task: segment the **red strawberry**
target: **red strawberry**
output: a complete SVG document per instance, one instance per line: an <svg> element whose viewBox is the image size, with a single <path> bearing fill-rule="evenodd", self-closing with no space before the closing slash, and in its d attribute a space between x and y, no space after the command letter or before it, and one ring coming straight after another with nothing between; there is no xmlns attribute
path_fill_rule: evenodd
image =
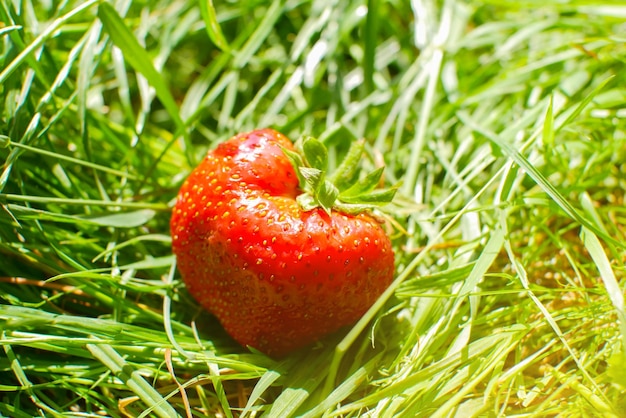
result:
<svg viewBox="0 0 626 418"><path fill-rule="evenodd" d="M363 148L350 151L351 159L339 167L333 178L347 190L341 194L325 176L326 152L319 141L311 139L304 142L304 153L312 163L295 152L292 144L284 135L269 129L237 135L214 149L191 174L181 188L171 221L173 248L182 277L191 295L218 318L228 333L241 344L253 347L269 355L280 356L311 343L326 335L357 321L391 282L394 269L394 258L390 242L379 222L362 210L359 194L369 203L375 204L392 199L393 191L372 191L382 172L378 170L351 186L345 184L355 177L354 161L360 157ZM340 210L332 210L328 202Z"/></svg>

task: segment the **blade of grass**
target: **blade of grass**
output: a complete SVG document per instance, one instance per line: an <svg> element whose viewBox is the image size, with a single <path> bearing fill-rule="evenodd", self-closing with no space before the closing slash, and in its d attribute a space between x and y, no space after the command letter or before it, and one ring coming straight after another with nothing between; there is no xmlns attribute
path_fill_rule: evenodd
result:
<svg viewBox="0 0 626 418"><path fill-rule="evenodd" d="M549 372L553 374L562 382L573 390L581 394L583 397L593 408L600 416L608 418L619 418L620 415L616 414L613 408L605 400L593 393L594 392L575 379L569 377L552 366L548 365Z"/></svg>
<svg viewBox="0 0 626 418"><path fill-rule="evenodd" d="M443 373L452 365L466 364L473 359L484 356L489 351L491 347L503 345L508 347L514 336L519 333L525 333L526 328L520 326L507 330L503 330L496 334L484 337L471 343L467 350L452 353L444 358L429 365L417 371L406 378L382 388L378 391L369 395L363 397L350 404L338 408L337 413L343 414L369 407L369 405L374 404L383 399L388 399L398 396L405 396L405 392L410 392L415 385L421 384L432 386L432 379L441 378Z"/></svg>
<svg viewBox="0 0 626 418"><path fill-rule="evenodd" d="M479 370L468 370L468 377L460 379L452 379L448 385L448 392L453 395L430 416L433 418L442 418L451 416L461 403L463 399L467 398L475 390L477 386L483 384L486 378L502 366L510 352L514 350L516 343L512 338L507 345L500 345L497 349L492 351L484 360L482 365L475 368ZM474 368L471 364L466 368ZM451 388L451 383L456 383Z"/></svg>
<svg viewBox="0 0 626 418"><path fill-rule="evenodd" d="M553 104L553 96L550 96L550 101L546 113L544 122L543 133L543 142L544 146L548 147L552 147L554 144L554 138L555 134L554 129Z"/></svg>
<svg viewBox="0 0 626 418"><path fill-rule="evenodd" d="M149 209L144 209L136 211L103 214L82 216L57 213L50 212L12 204L8 204L7 207L11 212L22 219L36 219L57 222L63 222L81 224L88 224L116 228L132 228L144 225L154 217L156 211Z"/></svg>
<svg viewBox="0 0 626 418"><path fill-rule="evenodd" d="M60 417L61 415L45 403L41 401L33 389L33 385L28 378L18 358L15 354L11 345L3 343L2 344L4 351L11 365L11 369L15 375L19 382L21 389L25 391L32 400L35 405L53 416ZM0 343L7 338L3 330L0 339Z"/></svg>
<svg viewBox="0 0 626 418"><path fill-rule="evenodd" d="M151 410L158 416L164 418L178 417L179 415L173 407L150 385L146 381L136 369L126 362L120 354L111 346L107 344L92 344L86 344L86 347L93 356L101 362L115 374L119 378L145 403L149 410Z"/></svg>
<svg viewBox="0 0 626 418"><path fill-rule="evenodd" d="M186 135L186 127L180 116L180 112L167 84L160 73L156 70L149 56L143 47L139 44L137 40L116 11L109 3L100 3L98 7L98 16L102 22L104 27L112 41L124 54L124 58L133 68L144 76L150 85L154 88L158 98L160 99L181 134Z"/></svg>
<svg viewBox="0 0 626 418"><path fill-rule="evenodd" d="M45 73L37 61L32 60L32 54L39 48L62 26L68 21L78 15L87 10L101 0L89 0L80 4L75 8L66 14L56 19L52 22L27 46L0 72L0 84L3 84L9 76L21 66L25 61L29 61L33 68L37 69L36 73L42 78ZM4 7L5 3L2 3L1 9L5 18L8 17ZM48 84L44 79L44 84ZM8 34L13 34L13 31Z"/></svg>
<svg viewBox="0 0 626 418"><path fill-rule="evenodd" d="M504 140L497 134L482 126L477 122L465 111L459 111L457 114L462 122L491 141L498 147L504 151L508 157L512 159L517 164L545 191L569 217L609 242L616 246L620 247L624 245L602 231L580 214L572 205L545 177L535 166L510 144Z"/></svg>
<svg viewBox="0 0 626 418"><path fill-rule="evenodd" d="M574 121L591 102L604 88L615 76L609 76L601 82L595 87L591 93L586 96L562 122L558 123L555 129L557 133L562 129Z"/></svg>
<svg viewBox="0 0 626 418"><path fill-rule="evenodd" d="M230 48L223 34L217 18L217 14L212 0L198 0L200 11L205 24L205 27L208 35L215 45L223 51L229 51Z"/></svg>
<svg viewBox="0 0 626 418"><path fill-rule="evenodd" d="M300 360L299 364L307 366L295 369L287 382L285 382L285 388L271 406L271 408L267 413L268 418L281 418L294 416L296 412L305 401L322 382L327 371L323 365L328 363L328 351L319 353L313 352L306 357Z"/></svg>
<svg viewBox="0 0 626 418"><path fill-rule="evenodd" d="M138 177L130 173L118 170L82 159L76 158L62 154L53 152L23 144L18 142L12 142L7 136L6 146L11 146L52 158L68 162L85 167L122 177L125 177L132 180L137 180Z"/></svg>
<svg viewBox="0 0 626 418"><path fill-rule="evenodd" d="M252 391L249 396L245 407L241 413L242 418L249 416L254 416L254 412L252 410L257 402L260 401L263 394L281 377L280 373L274 370L267 370L255 385Z"/></svg>
<svg viewBox="0 0 626 418"><path fill-rule="evenodd" d="M0 177L0 192L3 191L8 181L15 162L23 151L24 150L14 147L10 152L4 164L4 169ZM29 123L24 133L18 143L25 143L30 141L34 137L36 132L40 125L41 115L40 113L35 113Z"/></svg>
<svg viewBox="0 0 626 418"><path fill-rule="evenodd" d="M167 205L163 204L143 202L128 202L103 200L87 199L79 200L81 199L61 198L47 197L12 194L0 193L0 204L8 201L17 202L23 202L49 204L63 204L83 206L110 207L145 209L160 211L168 211L169 209Z"/></svg>
<svg viewBox="0 0 626 418"><path fill-rule="evenodd" d="M622 288L619 285L610 262L598 238L593 232L586 228L582 228L580 234L584 245L589 253L597 268L609 298L617 314L622 343L622 349L626 351L626 313L624 307L624 297Z"/></svg>
<svg viewBox="0 0 626 418"><path fill-rule="evenodd" d="M13 31L17 31L22 29L22 26L20 25L9 25L11 26L7 26L0 29L0 36L4 36L4 35L9 33Z"/></svg>
<svg viewBox="0 0 626 418"><path fill-rule="evenodd" d="M592 377L584 366L579 356L572 348L554 317L531 289L526 270L520 261L515 255L509 240L506 240L504 246L511 262L520 282L527 293L541 313L565 349L569 354L586 380L593 386L597 393L601 396L602 392L598 384ZM505 224L503 219L502 224ZM607 401L606 397L604 400Z"/></svg>
<svg viewBox="0 0 626 418"><path fill-rule="evenodd" d="M364 30L364 56L363 60L364 84L366 94L369 94L374 91L374 78L376 47L378 43L378 30L380 14L378 0L368 0L367 5L367 13Z"/></svg>
<svg viewBox="0 0 626 418"><path fill-rule="evenodd" d="M273 0L264 14L263 18L247 41L239 51L235 54L235 58L233 62L233 67L236 69L240 69L247 65L252 57L269 35L272 29L283 12L283 4L282 0Z"/></svg>
<svg viewBox="0 0 626 418"><path fill-rule="evenodd" d="M322 416L324 412L331 409L336 405L341 404L348 397L360 388L363 384L374 371L380 360L382 354L378 354L358 369L341 383L332 393L315 407L309 410L304 415L298 415L304 418L310 418Z"/></svg>
<svg viewBox="0 0 626 418"><path fill-rule="evenodd" d="M428 79L422 104L419 113L419 120L411 146L411 152L405 176L404 182L400 189L407 195L412 195L415 187L420 166L420 160L426 138L426 133L432 110L437 102L435 97L439 83L441 70L444 54L444 46L450 34L454 6L452 1L446 0L443 5L440 21L439 30L433 41L431 55L426 65L428 66Z"/></svg>

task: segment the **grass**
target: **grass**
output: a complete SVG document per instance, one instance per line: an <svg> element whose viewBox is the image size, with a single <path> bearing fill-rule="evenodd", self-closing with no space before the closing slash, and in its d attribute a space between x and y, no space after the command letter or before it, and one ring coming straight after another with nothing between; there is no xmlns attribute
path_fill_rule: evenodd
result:
<svg viewBox="0 0 626 418"><path fill-rule="evenodd" d="M253 417L416 416L443 417L496 416L626 416L624 275L626 138L625 40L626 8L620 2L600 1L331 1L275 0L270 2L136 1L0 2L0 298L0 416L194 416ZM396 202L387 209L395 225L396 281L355 327L278 361L240 347L185 293L170 250L169 213L181 182L209 148L239 131L272 126L294 139L303 134L316 135L330 146L332 162L356 139L367 138L365 165L386 164L386 183L401 185Z"/></svg>

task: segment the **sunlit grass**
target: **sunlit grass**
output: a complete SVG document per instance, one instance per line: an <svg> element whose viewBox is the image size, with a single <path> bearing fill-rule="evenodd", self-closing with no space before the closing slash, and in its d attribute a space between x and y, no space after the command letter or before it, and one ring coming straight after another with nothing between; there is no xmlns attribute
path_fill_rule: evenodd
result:
<svg viewBox="0 0 626 418"><path fill-rule="evenodd" d="M618 2L384 1L160 2L34 2L0 2L0 302L0 414L13 417L48 416L333 416L622 416L626 414L624 277L626 138L624 77L626 8ZM395 203L387 207L396 255L396 281L356 326L278 361L233 343L210 313L203 312L181 285L170 248L169 211L182 181L210 147L239 132L269 125L294 139L306 133L326 141L333 164L355 139L367 139L365 166L386 165L385 182L400 187Z"/></svg>

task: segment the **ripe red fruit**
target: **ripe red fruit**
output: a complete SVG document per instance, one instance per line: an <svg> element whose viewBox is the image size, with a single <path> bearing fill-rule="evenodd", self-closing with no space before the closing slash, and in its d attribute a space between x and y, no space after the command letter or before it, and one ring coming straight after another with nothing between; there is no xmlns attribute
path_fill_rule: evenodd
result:
<svg viewBox="0 0 626 418"><path fill-rule="evenodd" d="M309 186L299 187L303 177L320 193L343 196L326 181L322 170L312 167L294 167L291 160L298 159L291 142L284 135L269 129L237 135L214 149L191 174L181 188L171 221L173 248L182 277L191 295L217 317L228 333L241 344L253 347L269 355L280 356L311 343L326 335L357 321L391 282L394 269L394 258L390 241L379 222L367 213L350 214L317 206L304 211L296 199ZM361 190L377 196L366 182L362 181L345 194L348 204L343 207L361 209L355 197ZM304 148L317 159L317 165L325 164L325 148L317 154L319 142L311 143ZM343 177L354 177L354 171L343 166ZM381 175L374 175L369 183L377 182ZM390 200L391 193L381 200Z"/></svg>

